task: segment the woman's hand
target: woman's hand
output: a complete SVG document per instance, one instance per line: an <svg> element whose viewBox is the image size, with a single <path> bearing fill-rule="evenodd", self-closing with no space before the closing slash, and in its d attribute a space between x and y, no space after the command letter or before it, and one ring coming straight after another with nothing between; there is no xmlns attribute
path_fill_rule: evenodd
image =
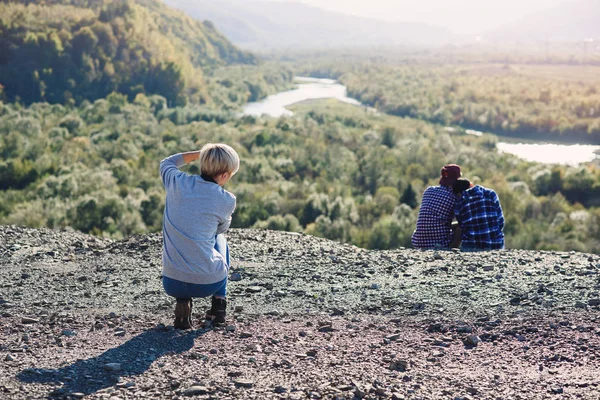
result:
<svg viewBox="0 0 600 400"><path fill-rule="evenodd" d="M196 150L198 151L193 151L182 153L183 159L185 163L186 164L187 164L200 158L200 150Z"/></svg>

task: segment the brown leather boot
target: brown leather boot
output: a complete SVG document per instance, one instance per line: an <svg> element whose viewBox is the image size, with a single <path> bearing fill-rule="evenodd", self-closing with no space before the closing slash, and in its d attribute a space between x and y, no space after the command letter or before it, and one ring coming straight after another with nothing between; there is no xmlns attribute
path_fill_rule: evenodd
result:
<svg viewBox="0 0 600 400"><path fill-rule="evenodd" d="M211 300L211 309L207 311L206 315L206 319L212 321L216 325L225 324L226 310L227 304L226 299L215 298L214 295Z"/></svg>
<svg viewBox="0 0 600 400"><path fill-rule="evenodd" d="M191 313L192 315L192 300L188 298L189 299L182 299L178 298L175 310L175 319L173 325L175 329L181 329L183 330L192 328Z"/></svg>

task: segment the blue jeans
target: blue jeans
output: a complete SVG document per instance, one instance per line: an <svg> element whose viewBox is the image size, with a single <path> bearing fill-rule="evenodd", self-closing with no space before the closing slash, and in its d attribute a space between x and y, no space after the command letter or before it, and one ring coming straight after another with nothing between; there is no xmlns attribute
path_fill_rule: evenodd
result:
<svg viewBox="0 0 600 400"><path fill-rule="evenodd" d="M163 285L164 289L167 294L176 298L208 297L212 295L220 297L226 297L227 289L227 276L221 281L210 284L196 284L188 283L173 279L163 276ZM223 234L216 235L215 248L225 258L228 268L230 264L229 248Z"/></svg>

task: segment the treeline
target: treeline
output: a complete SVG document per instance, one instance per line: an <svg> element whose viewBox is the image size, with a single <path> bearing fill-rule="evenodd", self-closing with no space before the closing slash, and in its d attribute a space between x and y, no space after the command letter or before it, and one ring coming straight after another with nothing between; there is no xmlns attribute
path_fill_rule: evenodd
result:
<svg viewBox="0 0 600 400"><path fill-rule="evenodd" d="M0 104L0 223L55 227L73 227L84 232L117 237L161 229L164 194L157 172L159 161L168 154L199 148L206 142L226 142L234 146L241 156L242 164L239 172L228 187L238 197L238 207L234 215L233 227L254 227L304 232L370 248L391 248L409 245L423 189L437 181L440 166L448 162L460 163L466 177L497 190L507 218L506 230L508 247L600 252L600 168L592 164L575 168L528 163L495 151L495 138L490 136L474 137L446 132L440 126L413 119L392 117L332 101L298 106L296 115L275 120L236 116L234 112L199 105L171 108L164 97L138 94L132 103L122 94L112 94L105 98L73 108L38 102L28 107ZM194 163L187 170L198 173L198 166Z"/></svg>
<svg viewBox="0 0 600 400"><path fill-rule="evenodd" d="M500 43L479 42L467 44L426 47L408 46L381 46L365 48L309 49L294 49L265 51L260 53L262 57L266 59L292 62L297 65L319 65L325 68L343 65L353 65L368 62L373 64L388 65L411 65L415 64L428 65L474 65L497 64L540 66L600 66L600 50L594 41L583 40L575 42Z"/></svg>
<svg viewBox="0 0 600 400"><path fill-rule="evenodd" d="M73 0L29 1L8 1L0 3L0 95L7 102L19 101L25 104L44 102L72 105L105 97L115 91L125 94L131 101L139 94L158 94L164 97L169 105L184 105L188 103L210 103L214 101L207 88L207 78L216 68L234 64L254 65L259 62L256 56L236 48L208 22L202 23L166 6L158 0ZM242 95L237 102L241 104L245 99Z"/></svg>
<svg viewBox="0 0 600 400"><path fill-rule="evenodd" d="M452 63L450 59L438 62L424 62L399 58L394 62L388 62L389 57L372 56L361 60L355 56L342 54L329 57L325 55L315 55L300 62L298 69L304 74L337 79L347 85L349 95L388 114L421 119L446 125L455 125L514 137L600 144L600 67L569 65L527 65L464 63Z"/></svg>

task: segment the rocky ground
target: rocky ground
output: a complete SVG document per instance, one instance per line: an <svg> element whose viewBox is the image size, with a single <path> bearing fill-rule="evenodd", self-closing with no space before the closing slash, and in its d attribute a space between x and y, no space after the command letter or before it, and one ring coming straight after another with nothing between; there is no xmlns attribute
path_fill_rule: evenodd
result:
<svg viewBox="0 0 600 400"><path fill-rule="evenodd" d="M0 225L0 398L15 399L61 398L144 399L151 398L336 399L599 399L600 389L600 256L591 254L510 250L474 253L402 249L391 251L370 251L304 235L270 231L232 230L228 235L233 259L229 287L228 325L220 328L178 331L171 328L174 301L162 292L160 277L161 235L138 236L115 242L70 231L35 230ZM199 318L209 302L199 298L194 304Z"/></svg>

